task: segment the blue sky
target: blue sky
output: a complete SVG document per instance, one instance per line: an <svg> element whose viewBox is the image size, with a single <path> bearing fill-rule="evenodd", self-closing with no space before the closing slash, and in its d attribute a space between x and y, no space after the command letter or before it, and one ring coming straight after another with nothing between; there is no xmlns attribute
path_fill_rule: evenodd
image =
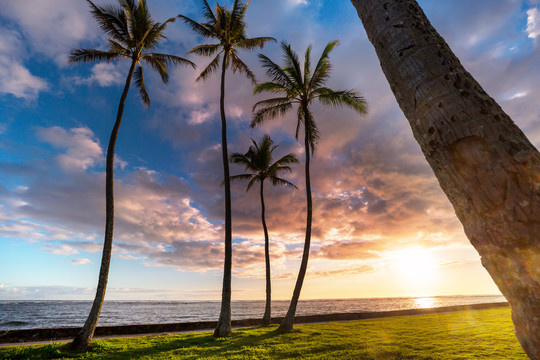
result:
<svg viewBox="0 0 540 360"><path fill-rule="evenodd" d="M348 1L314 0L253 0L247 14L249 36L270 36L289 42L299 54L311 43L316 58L329 40L340 39L340 44L330 56L334 68L329 84L332 88L357 88L369 102L369 114L361 117L347 109L313 108L321 130L321 140L312 168L315 209L313 249L302 298L407 296L498 293L437 183L393 97L353 6ZM125 62L81 65L66 64L70 49L82 47L104 48L104 37L91 17L86 2L69 0L29 0L6 2L0 15L0 299L92 299L97 279L104 224L104 155L128 66ZM129 94L116 148L116 208L115 243L107 299L219 299L221 289L223 197L220 140L218 75L196 84L197 71L189 68L172 69L170 83L164 86L155 74L145 72L152 105L146 110L133 90ZM538 126L540 2L505 0L420 0L420 5L465 66L523 130L537 147L540 142L540 130ZM305 218L302 165L297 166L288 179L300 187L297 191L267 187L268 226L270 231L275 298L286 299L290 297L301 254ZM264 259L257 192L246 193L243 184L233 184L234 299L264 299ZM279 145L277 156L292 152L303 158L302 146L294 140L294 115L271 122L260 129L248 130L252 105L263 96L253 97L251 82L230 72L227 76L227 107L230 151L246 152L251 139L269 133ZM160 51L188 57L203 68L209 60L185 54L201 41L180 21L168 27ZM162 21L179 13L201 20L199 3L194 0L173 1L147 0L155 21ZM241 54L261 82L265 78L254 52ZM278 43L267 46L261 51L277 62L281 59ZM232 166L232 174L243 170ZM98 0L99 5L113 0Z"/></svg>

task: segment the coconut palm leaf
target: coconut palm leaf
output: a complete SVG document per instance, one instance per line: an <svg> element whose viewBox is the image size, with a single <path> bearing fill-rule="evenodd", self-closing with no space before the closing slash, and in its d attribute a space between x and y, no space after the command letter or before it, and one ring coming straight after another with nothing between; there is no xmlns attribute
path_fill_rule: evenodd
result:
<svg viewBox="0 0 540 360"><path fill-rule="evenodd" d="M139 94L144 104L147 108L150 104L150 99L146 90L143 74L143 70L142 66L138 65L134 73L134 80L136 85L139 90Z"/></svg>

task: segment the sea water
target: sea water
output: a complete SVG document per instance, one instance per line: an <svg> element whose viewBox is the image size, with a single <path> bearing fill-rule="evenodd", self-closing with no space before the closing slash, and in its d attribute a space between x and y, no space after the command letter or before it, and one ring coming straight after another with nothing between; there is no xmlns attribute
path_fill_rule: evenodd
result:
<svg viewBox="0 0 540 360"><path fill-rule="evenodd" d="M101 314L98 325L122 325L208 321L217 320L220 309L220 301L105 301ZM454 296L386 298L303 300L299 301L296 314L301 315L360 312L373 312L487 303L507 301L503 296L490 296ZM90 310L91 301L4 301L0 300L0 330L65 327L71 327L82 326ZM263 317L265 302L261 301L232 301L232 320ZM285 316L290 301L278 300L272 302L272 316Z"/></svg>

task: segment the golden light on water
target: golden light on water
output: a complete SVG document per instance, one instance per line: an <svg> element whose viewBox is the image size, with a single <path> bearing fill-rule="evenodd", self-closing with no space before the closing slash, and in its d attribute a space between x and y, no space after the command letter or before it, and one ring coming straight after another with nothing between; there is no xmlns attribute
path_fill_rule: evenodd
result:
<svg viewBox="0 0 540 360"><path fill-rule="evenodd" d="M435 298L429 297L425 298L418 298L414 299L415 305L414 307L417 308L430 308L434 307L435 303Z"/></svg>

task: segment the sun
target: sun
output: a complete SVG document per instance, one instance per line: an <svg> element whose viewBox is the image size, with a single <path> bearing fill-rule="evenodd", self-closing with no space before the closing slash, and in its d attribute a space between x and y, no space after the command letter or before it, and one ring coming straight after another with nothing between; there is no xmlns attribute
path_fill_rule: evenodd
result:
<svg viewBox="0 0 540 360"><path fill-rule="evenodd" d="M433 256L429 250L416 248L412 249L408 249L397 251L393 257L392 256L393 267L404 280L420 283L427 282L435 277L437 270L437 264Z"/></svg>

